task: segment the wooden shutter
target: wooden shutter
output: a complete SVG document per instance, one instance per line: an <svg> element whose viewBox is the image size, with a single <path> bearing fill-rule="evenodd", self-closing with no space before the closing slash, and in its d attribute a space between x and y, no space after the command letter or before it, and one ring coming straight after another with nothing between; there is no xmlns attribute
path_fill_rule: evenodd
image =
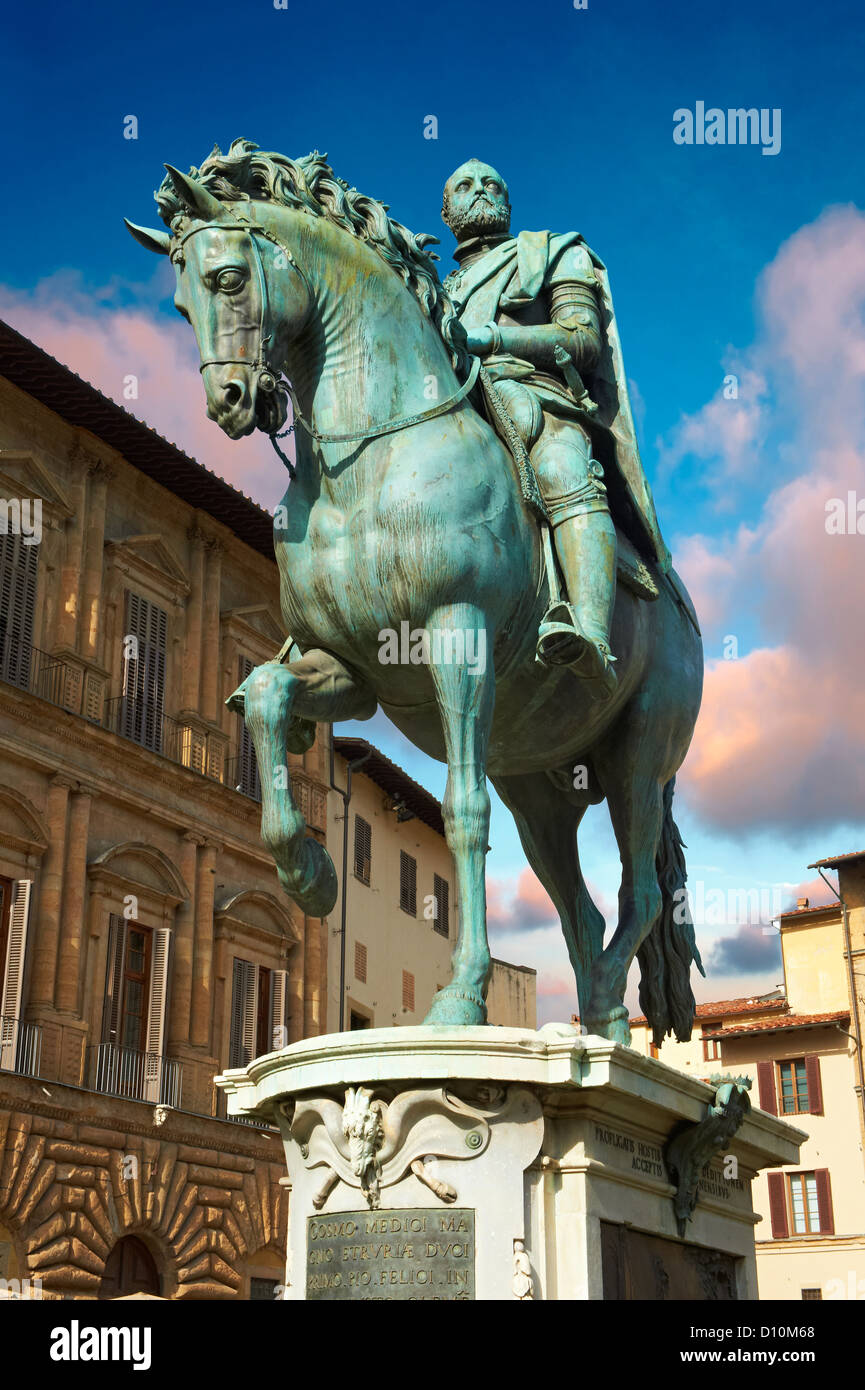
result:
<svg viewBox="0 0 865 1390"><path fill-rule="evenodd" d="M403 1008L409 1011L413 1012L415 1008L415 980L413 974L404 970L402 973L402 1000Z"/></svg>
<svg viewBox="0 0 865 1390"><path fill-rule="evenodd" d="M238 747L238 766L237 785L240 791L256 800L261 801L260 781L254 744L249 730L243 717L238 715L239 724ZM238 668L238 684L242 684L254 669L253 662L245 656L240 656Z"/></svg>
<svg viewBox="0 0 865 1390"><path fill-rule="evenodd" d="M231 1029L229 1051L229 1067L241 1067L248 1065L254 1055L257 1018L257 1000L258 966L251 962L235 958L233 967L232 988Z"/></svg>
<svg viewBox="0 0 865 1390"><path fill-rule="evenodd" d="M356 814L355 820L354 855L354 873L363 883L369 885L371 876L371 828L368 822L360 816Z"/></svg>
<svg viewBox="0 0 865 1390"><path fill-rule="evenodd" d="M288 1045L288 1018L287 1014L288 1000L288 972L284 970L272 970L271 975L271 1050L280 1051Z"/></svg>
<svg viewBox="0 0 865 1390"><path fill-rule="evenodd" d="M815 1170L818 1209L820 1226L820 1233L834 1234L834 1223L829 1170L825 1169Z"/></svg>
<svg viewBox="0 0 865 1390"><path fill-rule="evenodd" d="M820 1064L818 1056L812 1055L805 1058L806 1075L808 1092L809 1112L813 1114L822 1115L824 1111Z"/></svg>
<svg viewBox="0 0 865 1390"><path fill-rule="evenodd" d="M144 1099L159 1103L161 1096L162 1057L171 932L166 929L154 929L151 959L150 984L144 1066Z"/></svg>
<svg viewBox="0 0 865 1390"><path fill-rule="evenodd" d="M14 886L10 913L6 963L0 1001L0 1067L11 1071L16 1064L18 1035L19 1031L24 968L32 889L32 880L17 880Z"/></svg>
<svg viewBox="0 0 865 1390"><path fill-rule="evenodd" d="M356 941L355 946L355 961L354 972L356 980L362 983L366 983L367 979L367 946Z"/></svg>
<svg viewBox="0 0 865 1390"><path fill-rule="evenodd" d="M25 689L29 686L34 616L35 612L39 545L25 545L22 535L7 534L0 537L0 678Z"/></svg>
<svg viewBox="0 0 865 1390"><path fill-rule="evenodd" d="M127 920L122 916L111 914L109 921L109 932L105 990L101 1036L102 1043L119 1043L120 1010L122 1006L123 976L126 950Z"/></svg>
<svg viewBox="0 0 865 1390"><path fill-rule="evenodd" d="M165 611L132 591L127 591L125 635L135 636L138 646L138 658L126 660L124 671L122 719L119 732L154 751L162 752L167 634L167 615Z"/></svg>
<svg viewBox="0 0 865 1390"><path fill-rule="evenodd" d="M445 937L449 937L449 883L438 874L434 874L434 895L436 906L436 915L434 923L435 930Z"/></svg>
<svg viewBox="0 0 865 1390"><path fill-rule="evenodd" d="M770 1061L762 1061L757 1063L757 1072L760 1108L769 1113L774 1115L778 1114L777 1100L775 1082L775 1063Z"/></svg>
<svg viewBox="0 0 865 1390"><path fill-rule="evenodd" d="M400 908L412 916L416 916L416 899L417 865L415 858L400 850Z"/></svg>
<svg viewBox="0 0 865 1390"><path fill-rule="evenodd" d="M776 1172L768 1174L768 1181L770 1216L773 1238L777 1239L786 1238L789 1234L787 1203L787 1183L786 1174Z"/></svg>

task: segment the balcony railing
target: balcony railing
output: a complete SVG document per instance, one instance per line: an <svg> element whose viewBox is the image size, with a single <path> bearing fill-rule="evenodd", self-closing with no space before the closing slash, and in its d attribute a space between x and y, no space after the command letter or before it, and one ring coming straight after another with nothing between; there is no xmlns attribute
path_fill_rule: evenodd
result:
<svg viewBox="0 0 865 1390"><path fill-rule="evenodd" d="M261 802L261 789L257 766L255 762L240 756L236 756L226 760L224 779L225 784L232 787L237 791L257 802Z"/></svg>
<svg viewBox="0 0 865 1390"><path fill-rule="evenodd" d="M101 1043L90 1049L92 1056L92 1085L94 1090L107 1094L180 1108L182 1089L182 1064L175 1060L165 1058L159 1054L131 1049L112 1043Z"/></svg>
<svg viewBox="0 0 865 1390"><path fill-rule="evenodd" d="M55 705L85 717L109 730L210 779L231 787L257 802L261 802L261 789L254 757L233 754L222 739L205 730L162 714L154 703L123 695L102 701L101 689L93 702L82 694L82 674L80 668L61 658L9 637L0 653L0 679L26 690ZM95 700L94 714L89 712Z"/></svg>
<svg viewBox="0 0 865 1390"><path fill-rule="evenodd" d="M42 1030L39 1025L22 1021L15 1017L0 1015L0 1069L37 1078L40 1074L42 1038Z"/></svg>
<svg viewBox="0 0 865 1390"><path fill-rule="evenodd" d="M165 715L151 702L121 695L105 701L104 727L202 775L223 783L227 781L226 770L228 764L225 742L207 731Z"/></svg>

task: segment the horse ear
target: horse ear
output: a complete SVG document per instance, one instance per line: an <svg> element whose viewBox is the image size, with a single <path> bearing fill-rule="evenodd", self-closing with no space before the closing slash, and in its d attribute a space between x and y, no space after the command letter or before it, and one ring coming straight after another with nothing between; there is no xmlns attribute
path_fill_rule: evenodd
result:
<svg viewBox="0 0 865 1390"><path fill-rule="evenodd" d="M150 251L162 254L168 254L171 240L170 235L166 232L154 229L145 228L124 219L125 224L136 241Z"/></svg>
<svg viewBox="0 0 865 1390"><path fill-rule="evenodd" d="M200 183L190 178L166 163L165 167L177 193L195 215L203 221L213 221L222 216L225 210L223 204Z"/></svg>

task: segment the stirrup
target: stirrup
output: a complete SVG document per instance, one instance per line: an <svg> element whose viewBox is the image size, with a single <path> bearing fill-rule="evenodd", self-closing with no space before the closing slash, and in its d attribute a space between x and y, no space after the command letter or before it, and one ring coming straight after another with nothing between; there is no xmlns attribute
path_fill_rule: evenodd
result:
<svg viewBox="0 0 865 1390"><path fill-rule="evenodd" d="M572 604L561 601L553 605L547 610L539 629L535 660L546 666L570 666L580 678L588 683L592 694L606 700L615 692L618 683L614 667L616 660L605 640L594 641L583 633Z"/></svg>

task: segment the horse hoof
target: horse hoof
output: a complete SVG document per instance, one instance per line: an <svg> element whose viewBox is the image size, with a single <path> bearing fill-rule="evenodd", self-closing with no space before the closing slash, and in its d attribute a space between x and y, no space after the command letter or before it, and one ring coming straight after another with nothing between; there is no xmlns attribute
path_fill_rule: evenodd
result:
<svg viewBox="0 0 865 1390"><path fill-rule="evenodd" d="M470 990L452 986L448 986L436 994L431 1007L424 1021L424 1025L476 1026L487 1024L487 1014L486 1003L481 995Z"/></svg>
<svg viewBox="0 0 865 1390"><path fill-rule="evenodd" d="M627 1047L631 1046L631 1034L629 1024L629 1011L622 1005L618 1005L593 1018L589 1018L586 1022L588 1033Z"/></svg>

